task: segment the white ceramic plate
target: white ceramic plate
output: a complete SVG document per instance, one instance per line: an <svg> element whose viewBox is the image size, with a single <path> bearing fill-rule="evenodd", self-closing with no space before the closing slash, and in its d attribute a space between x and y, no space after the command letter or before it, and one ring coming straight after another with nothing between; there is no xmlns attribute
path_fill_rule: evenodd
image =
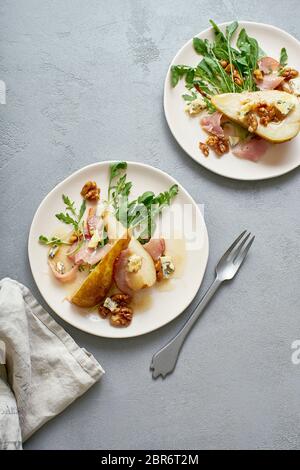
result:
<svg viewBox="0 0 300 470"><path fill-rule="evenodd" d="M257 180L271 178L287 173L300 165L300 134L292 141L272 146L259 163L255 163L240 159L229 153L219 159L211 152L208 158L204 157L198 147L199 141L204 140L208 136L199 126L199 117L189 117L184 111L185 103L181 95L186 92L184 79L173 89L170 83L170 68L165 81L164 96L164 108L167 121L173 135L179 144L190 157L208 169L223 176L241 180ZM264 51L270 56L278 60L281 48L286 47L289 58L289 65L300 71L300 43L288 33L270 25L241 21L236 37L241 27L245 27L248 34L256 38ZM170 66L182 64L194 66L201 60L201 56L195 53L191 39L178 51ZM202 39L206 38L211 40L213 36L212 29L207 29L196 36ZM220 26L222 30L229 23L225 23Z"/></svg>
<svg viewBox="0 0 300 470"><path fill-rule="evenodd" d="M43 297L50 307L63 319L72 325L86 332L96 335L106 337L123 338L141 335L156 329L166 324L178 316L190 303L199 289L206 267L208 255L208 237L205 223L200 210L188 193L179 185L180 189L175 201L170 208L166 208L162 216L162 236L171 225L174 229L171 235L185 238L186 250L186 256L178 265L178 274L162 288L153 288L145 290L139 300L132 323L128 328L117 328L110 326L108 321L100 318L96 311L81 309L71 304L65 297L71 293L50 274L47 262L47 249L37 241L40 234L51 236L63 228L63 224L55 218L55 214L64 209L62 201L62 194L67 194L78 206L81 200L80 191L85 182L89 180L96 180L104 196L107 192L109 166L110 162L102 162L90 165L74 173L54 188L44 199L37 210L32 223L29 235L28 251L31 270L36 283ZM168 189L172 184L177 183L172 177L157 169L140 163L128 162L127 179L133 182L132 197L135 197L147 190L151 190L157 193ZM186 210L184 224L180 224L184 205ZM182 225L184 234L179 232ZM176 223L168 224L169 219Z"/></svg>

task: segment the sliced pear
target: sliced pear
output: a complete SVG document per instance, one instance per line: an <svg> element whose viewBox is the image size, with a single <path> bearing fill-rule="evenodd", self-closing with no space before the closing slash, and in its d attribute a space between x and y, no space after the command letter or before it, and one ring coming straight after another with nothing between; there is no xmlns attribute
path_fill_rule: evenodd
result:
<svg viewBox="0 0 300 470"><path fill-rule="evenodd" d="M113 277L113 269L116 258L120 255L121 251L127 248L130 240L130 236L126 230L126 235L115 242L110 250L88 276L79 288L73 295L71 298L71 302L77 306L86 308L95 306L105 297L112 283Z"/></svg>
<svg viewBox="0 0 300 470"><path fill-rule="evenodd" d="M136 272L127 272L126 277L127 283L130 288L135 291L141 289L145 287L150 287L155 284L156 280L156 272L153 260L152 258L139 241L133 238L132 238L128 246L129 251L131 255L133 254L142 258L141 268Z"/></svg>
<svg viewBox="0 0 300 470"><path fill-rule="evenodd" d="M109 211L106 211L103 218L107 233L108 239L112 242L119 239L119 238L123 238L127 233L127 229L118 221L113 213Z"/></svg>
<svg viewBox="0 0 300 470"><path fill-rule="evenodd" d="M211 100L213 105L222 113L230 119L247 128L245 114L249 111L252 104L261 103L266 103L272 105L278 105L278 108L286 110L286 116L280 123L270 122L266 127L259 123L255 133L266 140L275 143L281 143L292 139L300 132L300 104L296 96L285 92L274 90L264 90L264 91L237 93L230 93L213 96Z"/></svg>

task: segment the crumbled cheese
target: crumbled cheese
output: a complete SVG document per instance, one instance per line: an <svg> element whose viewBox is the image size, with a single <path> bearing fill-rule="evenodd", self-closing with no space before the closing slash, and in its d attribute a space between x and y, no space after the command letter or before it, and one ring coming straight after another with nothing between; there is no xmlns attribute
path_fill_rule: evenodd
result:
<svg viewBox="0 0 300 470"><path fill-rule="evenodd" d="M107 308L112 312L113 312L117 309L118 305L118 304L109 297L107 297L104 302L103 305L103 306Z"/></svg>
<svg viewBox="0 0 300 470"><path fill-rule="evenodd" d="M164 278L168 278L174 273L175 269L175 267L171 257L164 255L166 256L161 256L160 259L162 268L163 276Z"/></svg>
<svg viewBox="0 0 300 470"><path fill-rule="evenodd" d="M274 105L281 113L282 114L286 116L295 106L295 105L293 102L281 100L278 100Z"/></svg>
<svg viewBox="0 0 300 470"><path fill-rule="evenodd" d="M188 102L188 103L186 106L185 111L189 113L190 115L194 115L198 114L207 107L207 106L203 98L201 97L199 97L192 101Z"/></svg>
<svg viewBox="0 0 300 470"><path fill-rule="evenodd" d="M292 79L289 82L289 84L290 86L294 95L299 96L300 96L300 77L296 77L298 78Z"/></svg>
<svg viewBox="0 0 300 470"><path fill-rule="evenodd" d="M97 248L98 244L101 240L101 238L99 234L99 231L96 229L93 234L91 239L90 240L88 244L88 248Z"/></svg>
<svg viewBox="0 0 300 470"><path fill-rule="evenodd" d="M64 274L65 272L65 267L63 262L60 261L56 263L56 271L61 274Z"/></svg>
<svg viewBox="0 0 300 470"><path fill-rule="evenodd" d="M50 249L48 254L49 258L53 259L59 250L59 246L55 244L56 245L53 245Z"/></svg>
<svg viewBox="0 0 300 470"><path fill-rule="evenodd" d="M141 268L142 264L142 257L135 254L132 254L128 259L127 266L126 268L128 272L134 273L138 272Z"/></svg>
<svg viewBox="0 0 300 470"><path fill-rule="evenodd" d="M280 111L282 115L286 116L295 106L296 105L292 102L288 100L283 100L281 99L279 100L269 104L274 106ZM251 111L254 106L259 104L257 102L252 100L247 99L242 102L242 105L239 113L241 117L242 116L245 116Z"/></svg>

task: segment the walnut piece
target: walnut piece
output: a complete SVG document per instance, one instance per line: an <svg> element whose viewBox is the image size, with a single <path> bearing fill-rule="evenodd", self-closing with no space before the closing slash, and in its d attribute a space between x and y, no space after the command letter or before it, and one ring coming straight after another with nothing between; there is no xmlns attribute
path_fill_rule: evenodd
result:
<svg viewBox="0 0 300 470"><path fill-rule="evenodd" d="M209 149L208 145L202 142L199 142L199 148L205 157L208 157L209 155Z"/></svg>
<svg viewBox="0 0 300 470"><path fill-rule="evenodd" d="M128 305L131 299L131 297L127 294L122 293L113 294L109 299L117 305L117 306L113 311L106 307L102 303L98 308L99 315L104 319L109 318L110 322L112 326L120 327L124 327L128 326L131 322L133 314L133 310Z"/></svg>
<svg viewBox="0 0 300 470"><path fill-rule="evenodd" d="M206 141L206 144L214 150L218 156L221 156L229 151L229 142L228 138L214 135L210 135Z"/></svg>
<svg viewBox="0 0 300 470"><path fill-rule="evenodd" d="M78 237L76 233L72 233L69 239L69 243L71 244L75 243L78 239Z"/></svg>
<svg viewBox="0 0 300 470"><path fill-rule="evenodd" d="M111 313L111 311L107 308L102 305L101 304L98 308L98 312L103 319L104 317L104 319L108 317Z"/></svg>
<svg viewBox="0 0 300 470"><path fill-rule="evenodd" d="M247 123L248 129L249 132L253 133L257 130L258 124L257 118L254 112L252 111L250 111L247 115L246 119Z"/></svg>
<svg viewBox="0 0 300 470"><path fill-rule="evenodd" d="M99 200L100 194L100 188L98 188L96 182L92 181L87 181L89 182L86 182L81 191L81 195L85 198L84 199L91 201L95 201Z"/></svg>
<svg viewBox="0 0 300 470"><path fill-rule="evenodd" d="M127 294L122 293L118 293L111 296L111 299L119 305L117 306L127 306L131 299L129 295Z"/></svg>
<svg viewBox="0 0 300 470"><path fill-rule="evenodd" d="M259 80L263 80L264 76L263 77L263 72L261 70L257 69L255 70L254 70L253 74L256 79Z"/></svg>
<svg viewBox="0 0 300 470"><path fill-rule="evenodd" d="M112 326L119 327L126 327L130 324L132 319L133 313L131 308L125 306L121 306L112 313L110 317L110 322Z"/></svg>
<svg viewBox="0 0 300 470"><path fill-rule="evenodd" d="M242 86L243 82L243 81L240 76L234 76L234 83L238 85L238 86Z"/></svg>
<svg viewBox="0 0 300 470"><path fill-rule="evenodd" d="M279 122L284 119L284 116L276 106L265 103L257 103L253 108L253 112L256 112L259 118L260 118L259 121L263 126L267 126L270 122ZM251 132L249 128L247 129Z"/></svg>
<svg viewBox="0 0 300 470"><path fill-rule="evenodd" d="M220 63L220 64L225 71L228 75L232 75L234 83L240 86L243 84L243 80L238 71L233 65L229 63L225 60L221 60Z"/></svg>
<svg viewBox="0 0 300 470"><path fill-rule="evenodd" d="M159 259L155 262L156 278L158 282L159 282L163 280L163 275L162 264L160 259Z"/></svg>
<svg viewBox="0 0 300 470"><path fill-rule="evenodd" d="M283 70L282 75L286 81L288 81L295 78L299 75L299 72L296 70L289 67L287 67Z"/></svg>

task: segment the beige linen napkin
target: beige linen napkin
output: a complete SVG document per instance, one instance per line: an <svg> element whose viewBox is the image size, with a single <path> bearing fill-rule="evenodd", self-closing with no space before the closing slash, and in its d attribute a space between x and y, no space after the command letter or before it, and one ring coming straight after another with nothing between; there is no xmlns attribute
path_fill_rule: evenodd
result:
<svg viewBox="0 0 300 470"><path fill-rule="evenodd" d="M79 347L65 330L60 326L53 319L37 301L25 286L8 278L0 280L0 338L5 344L5 352L6 366L0 365L0 449L15 449L22 448L22 443L46 422L58 414L99 380L104 371L94 357L84 349ZM4 354L3 347L0 342L0 359Z"/></svg>

